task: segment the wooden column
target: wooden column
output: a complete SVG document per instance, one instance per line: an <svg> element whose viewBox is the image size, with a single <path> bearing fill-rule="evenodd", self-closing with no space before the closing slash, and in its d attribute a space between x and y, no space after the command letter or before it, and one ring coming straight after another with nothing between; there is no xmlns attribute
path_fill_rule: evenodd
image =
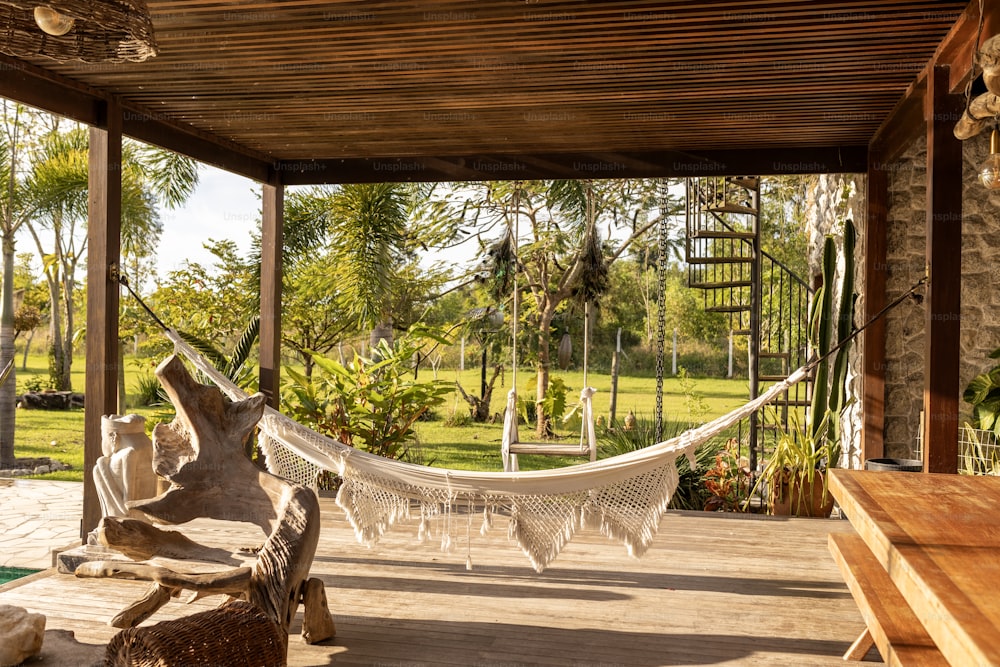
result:
<svg viewBox="0 0 1000 667"><path fill-rule="evenodd" d="M949 68L937 66L930 71L925 109L927 136L927 225L926 256L928 276L926 299L923 459L925 472L957 473L959 389L962 223L962 145L951 132L961 110L961 96L948 94Z"/></svg>
<svg viewBox="0 0 1000 667"><path fill-rule="evenodd" d="M275 408L279 407L280 356L283 224L283 184L271 182L263 185L262 232L260 298L260 353L259 388L268 398L268 403Z"/></svg>
<svg viewBox="0 0 1000 667"><path fill-rule="evenodd" d="M864 305L863 322L867 322L884 308L887 302L886 287L888 270L887 261L887 244L888 182L886 165L882 163L882 154L874 145L869 150L867 177L866 201L864 293ZM861 451L863 460L884 457L886 347L886 322L883 316L870 325L862 334L862 402L863 428L861 436Z"/></svg>
<svg viewBox="0 0 1000 667"><path fill-rule="evenodd" d="M121 205L122 115L120 107L113 102L105 105L106 116L100 126L90 128L89 145L88 253L87 272L87 315L84 448L84 489L81 534L82 539L96 526L101 517L101 509L91 474L97 459L102 455L101 438L101 419L103 415L118 413L118 366L119 286L117 276L120 258Z"/></svg>

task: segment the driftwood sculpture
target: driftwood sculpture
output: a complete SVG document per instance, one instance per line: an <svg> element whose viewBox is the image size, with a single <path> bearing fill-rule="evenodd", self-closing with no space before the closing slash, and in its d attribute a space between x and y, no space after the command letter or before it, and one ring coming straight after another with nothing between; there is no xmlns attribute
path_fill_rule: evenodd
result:
<svg viewBox="0 0 1000 667"><path fill-rule="evenodd" d="M171 424L158 424L153 431L153 466L158 474L171 482L170 488L159 497L128 503L131 517L143 516L162 523L179 524L201 517L249 522L261 526L268 535L254 562L241 567L231 552L198 544L176 531L166 531L136 518L104 517L97 531L101 543L139 562L99 561L82 564L76 571L77 576L137 579L155 582L144 597L126 608L111 623L117 627L130 628L116 638L117 644L136 643L138 634L150 628L133 628L185 589L198 595L225 594L248 603L274 624L280 637L282 656L287 652L287 631L300 602L304 603L303 638L312 644L335 635L322 581L307 578L319 538L320 514L317 498L311 490L260 470L243 453L243 444L264 412L265 396L258 394L242 402L232 402L214 387L196 382L175 354L158 366L156 373L178 412ZM197 568L161 566L162 558L216 562L215 571L199 572ZM200 617L196 625L225 621L226 616L248 611L230 604ZM168 634L175 641L178 631L173 626Z"/></svg>
<svg viewBox="0 0 1000 667"><path fill-rule="evenodd" d="M972 99L957 122L953 131L956 138L964 141L977 135L984 129L995 126L997 117L1000 112L1000 35L994 35L983 42L978 52L978 57L983 70L983 80L987 90Z"/></svg>

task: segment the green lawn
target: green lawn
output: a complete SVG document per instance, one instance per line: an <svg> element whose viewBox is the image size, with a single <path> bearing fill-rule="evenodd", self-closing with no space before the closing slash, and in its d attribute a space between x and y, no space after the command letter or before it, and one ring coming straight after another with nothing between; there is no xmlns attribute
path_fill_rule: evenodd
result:
<svg viewBox="0 0 1000 667"><path fill-rule="evenodd" d="M490 470L501 470L500 449L501 423L449 426L453 415L468 415L468 408L456 391L455 396L437 409L433 418L418 424L419 447L412 452L415 461L448 468ZM74 470L48 474L43 478L81 481L83 461L83 410L60 412L18 410L16 418L15 445L17 457L51 457L72 465ZM747 401L747 384L745 380L667 378L664 382L664 418L685 425L693 421L701 422L731 410ZM620 420L631 410L639 417L653 418L655 403L655 378L621 377L619 383L617 415ZM610 377L591 373L587 381L598 390L594 398L595 413L607 419L610 395ZM438 379L450 382L460 380L468 393L479 394L479 370L468 370L461 374L453 369L438 371ZM17 368L18 391L33 376L46 377L45 357L34 355L29 357L27 372ZM553 375L562 379L568 387L568 405L575 405L583 383L582 372L559 372ZM573 459L521 456L521 469L545 468L572 463ZM492 401L492 413L502 412L511 380L508 372L503 387L498 379ZM556 434L569 439L579 438L579 420L556 424ZM140 372L137 365L126 360L126 385L134 393ZM163 411L151 408L129 408L148 418L147 428L164 417ZM522 394L533 393L534 376L522 370L517 376ZM73 387L80 392L84 386L82 358L73 375ZM531 426L522 429L522 439L530 438ZM428 368L420 374L422 379L431 377L432 373Z"/></svg>

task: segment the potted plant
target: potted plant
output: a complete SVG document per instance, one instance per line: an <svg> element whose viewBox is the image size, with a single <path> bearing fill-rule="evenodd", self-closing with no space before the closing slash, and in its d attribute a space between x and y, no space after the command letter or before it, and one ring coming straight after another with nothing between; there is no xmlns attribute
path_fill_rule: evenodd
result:
<svg viewBox="0 0 1000 667"><path fill-rule="evenodd" d="M834 501L827 488L827 470L839 461L840 451L839 441L831 440L825 436L825 428L819 431L824 434L818 439L813 437L808 429L801 426L797 417L792 413L787 431L779 431L773 451L761 473L758 484L765 483L768 494L769 513L776 515L787 515L817 517L830 517Z"/></svg>
<svg viewBox="0 0 1000 667"><path fill-rule="evenodd" d="M839 303L835 303L834 283L837 264L836 242L831 234L826 236L823 253L822 284L814 296L809 319L811 343L817 356L811 408L804 429L796 412L791 412L786 430L778 432L773 453L764 465L758 484L767 483L770 514L790 513L801 516L830 516L834 502L827 492L827 470L838 464L840 457L840 415L849 403L846 397L846 376L849 345L853 331L854 287L854 253L856 234L852 221L845 220L843 245L844 259L839 292ZM775 416L771 423L782 423Z"/></svg>

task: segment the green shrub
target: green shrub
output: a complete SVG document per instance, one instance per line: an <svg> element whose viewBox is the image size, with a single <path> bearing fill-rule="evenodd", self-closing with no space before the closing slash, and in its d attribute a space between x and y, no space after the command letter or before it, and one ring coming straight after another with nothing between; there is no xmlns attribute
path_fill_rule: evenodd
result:
<svg viewBox="0 0 1000 667"><path fill-rule="evenodd" d="M146 372L138 376L136 383L137 389L136 404L140 406L147 406L151 407L160 405L166 401L159 380L152 373Z"/></svg>
<svg viewBox="0 0 1000 667"><path fill-rule="evenodd" d="M451 384L435 380L419 382L412 379L414 358L432 339L409 332L390 347L384 340L373 350L375 358L369 359L357 355L346 365L314 353L315 367L312 379L290 368L285 370L289 380L283 389L282 404L287 415L344 443L387 458L403 459L416 455L409 448L416 443L412 425L432 408L442 403L453 390Z"/></svg>

